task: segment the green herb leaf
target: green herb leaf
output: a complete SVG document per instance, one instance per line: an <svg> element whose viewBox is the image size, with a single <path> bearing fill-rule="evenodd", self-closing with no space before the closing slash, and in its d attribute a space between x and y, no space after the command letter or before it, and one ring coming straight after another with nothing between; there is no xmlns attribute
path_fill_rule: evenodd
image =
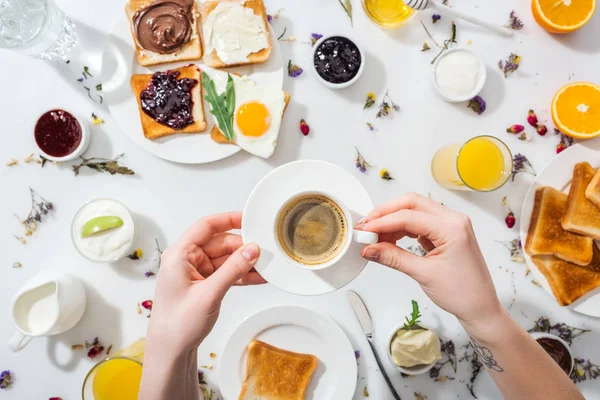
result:
<svg viewBox="0 0 600 400"><path fill-rule="evenodd" d="M351 0L338 0L338 1L343 8L350 19L351 23L351 25L353 24L352 9L352 7Z"/></svg>
<svg viewBox="0 0 600 400"><path fill-rule="evenodd" d="M96 85L95 89L98 91L102 91L103 90L102 85L103 84L100 84Z"/></svg>
<svg viewBox="0 0 600 400"><path fill-rule="evenodd" d="M418 303L416 301L412 300L412 309L411 318L406 317L406 322L402 328L402 329L407 330L416 330L425 329L418 325L420 322L419 320L421 316L419 309Z"/></svg>
<svg viewBox="0 0 600 400"><path fill-rule="evenodd" d="M215 118L218 126L226 138L230 141L233 139L233 111L235 100L235 93L233 85L233 80L229 74L225 93L221 95L217 93L214 81L204 72L202 72L202 83L206 93L205 99L208 101L211 106L211 112Z"/></svg>

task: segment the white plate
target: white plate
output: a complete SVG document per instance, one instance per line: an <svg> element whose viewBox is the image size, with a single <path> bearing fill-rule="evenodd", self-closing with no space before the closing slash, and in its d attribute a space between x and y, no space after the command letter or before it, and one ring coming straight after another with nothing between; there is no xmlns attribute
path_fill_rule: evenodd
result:
<svg viewBox="0 0 600 400"><path fill-rule="evenodd" d="M197 134L177 134L154 140L147 139L143 134L139 114L137 101L130 86L130 75L140 73L144 74L176 68L193 63L207 70L200 60L174 63L149 67L144 67L138 64L136 57L128 19L123 11L109 35L108 43L103 53L102 68L103 94L109 110L123 132L136 143L151 154L169 161L190 164L208 163L228 157L238 152L240 148L234 145L221 145L211 140L209 132L215 122L208 104L204 99L204 110L207 122L207 128L205 132ZM231 70L249 76L258 83L279 89L283 88L283 66L279 44L271 27L269 26L272 45L272 54L267 62L244 67L235 68Z"/></svg>
<svg viewBox="0 0 600 400"><path fill-rule="evenodd" d="M574 166L578 163L586 161L596 168L600 167L600 137L570 147L559 154L537 175L526 196L521 213L520 236L523 245L525 245L529 228L531 216L533 209L536 189L543 186L550 186L567 193L570 186ZM594 290L568 307L580 313L600 318L600 290ZM550 287L546 279L532 261L529 255L525 254L525 258L536 280L552 295Z"/></svg>
<svg viewBox="0 0 600 400"><path fill-rule="evenodd" d="M366 190L357 179L345 170L333 164L316 160L304 160L290 163L277 168L264 177L251 192L243 211L242 236L244 243L257 243L261 248L261 256L254 267L268 282L289 293L304 295L320 295L337 290L349 283L363 270L367 261L359 255L364 245L353 242L346 253L337 264L326 269L314 271L299 268L289 263L277 246L274 231L275 218L278 210L285 200L297 193L311 190L331 193L335 198L340 200L352 215L354 221L358 221L373 209L373 204Z"/></svg>
<svg viewBox="0 0 600 400"><path fill-rule="evenodd" d="M347 400L352 398L357 384L357 366L353 347L343 331L332 319L306 307L288 305L265 309L245 319L229 339L223 352L219 367L219 386L225 400L233 400L238 399L246 374L247 346L254 339L291 351L314 355L320 360L306 394L306 400Z"/></svg>

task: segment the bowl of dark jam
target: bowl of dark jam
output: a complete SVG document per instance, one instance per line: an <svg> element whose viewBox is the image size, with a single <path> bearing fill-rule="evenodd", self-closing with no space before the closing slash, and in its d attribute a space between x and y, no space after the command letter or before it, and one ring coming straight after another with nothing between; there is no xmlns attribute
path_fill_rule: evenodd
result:
<svg viewBox="0 0 600 400"><path fill-rule="evenodd" d="M331 35L323 37L316 42L313 48L313 66L319 81L329 88L335 89L339 89L347 87L354 83L360 76L364 69L365 62L364 53L356 43L348 37L340 35Z"/></svg>
<svg viewBox="0 0 600 400"><path fill-rule="evenodd" d="M91 136L86 122L67 111L62 109L52 109L42 114L36 123L34 130L34 138L42 156L51 161L68 161L76 158L83 154L89 145Z"/></svg>
<svg viewBox="0 0 600 400"><path fill-rule="evenodd" d="M564 340L557 336L546 332L532 332L531 335L536 341L560 367L567 375L570 375L574 367L574 359L570 347Z"/></svg>

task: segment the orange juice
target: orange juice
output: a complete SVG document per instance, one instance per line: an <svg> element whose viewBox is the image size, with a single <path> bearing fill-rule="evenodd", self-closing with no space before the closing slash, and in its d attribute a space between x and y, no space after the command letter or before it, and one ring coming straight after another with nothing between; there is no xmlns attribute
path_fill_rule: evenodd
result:
<svg viewBox="0 0 600 400"><path fill-rule="evenodd" d="M406 23L411 19L414 14L414 11L404 3L404 0L362 0L363 8L368 17L377 24L384 27L391 28L397 27Z"/></svg>
<svg viewBox="0 0 600 400"><path fill-rule="evenodd" d="M512 155L504 143L498 139L490 136L479 136L463 144L454 144L444 147L437 152L432 161L432 173L437 182L445 188L459 190L490 191L501 187L508 179L512 170Z"/></svg>
<svg viewBox="0 0 600 400"><path fill-rule="evenodd" d="M115 358L106 361L99 365L93 379L93 394L95 400L137 400L142 374L142 365L132 360L124 358Z"/></svg>

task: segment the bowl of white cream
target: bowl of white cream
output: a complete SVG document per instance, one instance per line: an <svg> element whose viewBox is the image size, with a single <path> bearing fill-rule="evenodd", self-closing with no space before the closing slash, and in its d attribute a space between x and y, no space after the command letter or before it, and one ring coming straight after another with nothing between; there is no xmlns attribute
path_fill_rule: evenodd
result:
<svg viewBox="0 0 600 400"><path fill-rule="evenodd" d="M482 89L486 80L486 69L485 64L470 51L465 49L457 48L444 52L436 61L433 66L433 73L432 82L437 91L443 99L449 102L457 102L468 101L477 95Z"/></svg>
<svg viewBox="0 0 600 400"><path fill-rule="evenodd" d="M80 254L91 261L101 263L108 263L116 261L128 255L132 249L136 231L133 217L128 208L118 201L107 198L101 198L86 203L76 214L72 222L71 233L73 244Z"/></svg>

